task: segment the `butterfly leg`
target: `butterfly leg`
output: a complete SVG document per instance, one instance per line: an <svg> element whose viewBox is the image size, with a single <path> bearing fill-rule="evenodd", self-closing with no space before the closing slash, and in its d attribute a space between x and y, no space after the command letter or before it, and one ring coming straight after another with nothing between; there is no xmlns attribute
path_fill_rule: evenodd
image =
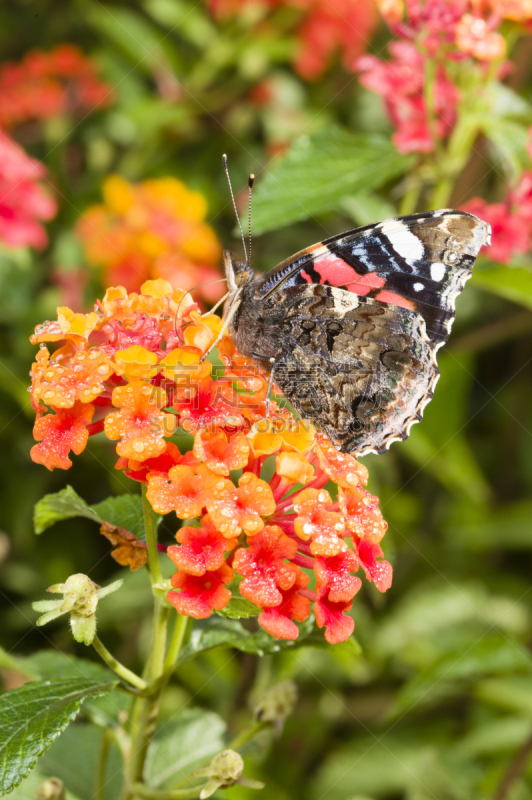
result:
<svg viewBox="0 0 532 800"><path fill-rule="evenodd" d="M274 380L274 376L276 364L275 359L271 358L270 361L272 365L268 385L266 397L266 418L269 419L269 415L270 395L271 394Z"/></svg>
<svg viewBox="0 0 532 800"><path fill-rule="evenodd" d="M228 314L224 321L220 332L214 341L200 359L200 363L204 361L209 354L216 346L223 336L225 332L228 328L230 323L235 315L237 311L241 301L235 295L235 300L232 305Z"/></svg>

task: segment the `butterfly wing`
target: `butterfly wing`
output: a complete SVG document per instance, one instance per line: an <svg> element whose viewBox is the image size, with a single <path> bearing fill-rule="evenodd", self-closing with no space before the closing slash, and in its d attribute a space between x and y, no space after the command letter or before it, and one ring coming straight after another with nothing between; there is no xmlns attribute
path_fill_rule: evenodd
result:
<svg viewBox="0 0 532 800"><path fill-rule="evenodd" d="M282 320L275 325L263 327L262 336L256 347L276 353L275 382L301 416L322 427L341 450L359 455L384 452L393 441L406 438L413 423L421 419L424 406L432 396L438 373L433 350L426 334L423 320L411 310L386 305L341 289L322 285L287 287L273 294L265 304L266 318L272 319L282 313Z"/></svg>
<svg viewBox="0 0 532 800"><path fill-rule="evenodd" d="M424 319L428 336L434 348L438 349L447 340L455 314L455 301L471 274L471 270L481 246L489 244L490 229L486 223L465 212L453 210L439 210L390 220L350 231L303 250L283 262L263 277L257 297L265 298L273 291L305 284L332 285L385 304L399 306L420 314Z"/></svg>
<svg viewBox="0 0 532 800"><path fill-rule="evenodd" d="M407 438L412 424L420 420L438 378L436 351L448 338L454 315L455 300L469 276L480 247L489 243L489 226L477 218L462 211L441 210L390 220L350 231L300 251L264 275L256 276L245 286L231 329L238 350L258 360L265 369L274 369L276 383L301 416L322 427L341 450L359 455L384 452L393 441Z"/></svg>

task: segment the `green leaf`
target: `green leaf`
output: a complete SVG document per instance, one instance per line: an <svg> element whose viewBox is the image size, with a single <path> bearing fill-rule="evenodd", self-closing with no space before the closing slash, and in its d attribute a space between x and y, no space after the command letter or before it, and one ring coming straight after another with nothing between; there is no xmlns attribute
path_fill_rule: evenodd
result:
<svg viewBox="0 0 532 800"><path fill-rule="evenodd" d="M313 618L299 625L300 633L298 639L294 641L275 640L272 636L263 631L252 633L244 629L238 621L227 619L213 619L203 628L194 630L187 645L181 652L177 664L182 663L202 652L219 647L232 647L240 651L255 654L261 656L305 645L307 638L313 629Z"/></svg>
<svg viewBox="0 0 532 800"><path fill-rule="evenodd" d="M532 677L526 676L512 676L510 677L488 679L482 682L477 686L475 694L481 699L491 703L498 707L510 710L514 713L532 719Z"/></svg>
<svg viewBox="0 0 532 800"><path fill-rule="evenodd" d="M363 226L373 223L378 220L383 220L397 216L397 211L395 207L392 203L378 195L362 192L355 195L350 195L342 198L339 204L339 209L350 216L357 225Z"/></svg>
<svg viewBox="0 0 532 800"><path fill-rule="evenodd" d="M170 788L197 768L209 762L215 754L224 749L225 722L215 713L198 709L189 709L184 711L176 718L166 723L155 735L147 754L146 771L150 786L154 788Z"/></svg>
<svg viewBox="0 0 532 800"><path fill-rule="evenodd" d="M472 279L473 284L494 294L529 308L532 308L532 270L523 267L499 266L494 265L475 270Z"/></svg>
<svg viewBox="0 0 532 800"><path fill-rule="evenodd" d="M107 693L116 687L117 681L101 683L83 679L67 679L65 680L40 682L28 684L19 689L6 692L0 698L0 794L5 794L18 785L35 764L36 760L52 743L75 717L85 699Z"/></svg>
<svg viewBox="0 0 532 800"><path fill-rule="evenodd" d="M530 157L527 152L528 134L528 126L519 122L499 117L490 114L480 119L480 127L489 140L493 143L502 163L512 173L514 180L518 178L523 170L530 167Z"/></svg>
<svg viewBox="0 0 532 800"><path fill-rule="evenodd" d="M523 97L506 85L498 81L493 81L487 88L486 93L489 97L491 110L492 114L500 118L516 117L523 118L528 122L532 122L532 107Z"/></svg>
<svg viewBox="0 0 532 800"><path fill-rule="evenodd" d="M253 226L256 234L288 225L296 221L339 208L344 197L370 192L408 169L413 159L399 154L388 138L375 134L356 134L340 128L332 127L297 139L285 157L277 163L258 186L254 196L253 215Z"/></svg>
<svg viewBox="0 0 532 800"><path fill-rule="evenodd" d="M53 650L42 650L28 657L17 660L17 668L25 674L29 674L34 678L49 680L61 678L85 679L100 683L112 680L116 676L103 664L72 656ZM102 696L88 699L84 702L83 713L96 724L102 727L107 727L112 724L116 724L119 715L129 707L130 699L126 694L120 691L112 691Z"/></svg>
<svg viewBox="0 0 532 800"><path fill-rule="evenodd" d="M230 619L236 619L257 617L261 612L262 610L249 601L240 597L232 597L227 606L221 610L214 612L219 616Z"/></svg>
<svg viewBox="0 0 532 800"><path fill-rule="evenodd" d="M108 498L92 507L99 517L114 525L124 527L136 537L140 539L144 538L144 522L141 496L136 494L125 494Z"/></svg>
<svg viewBox="0 0 532 800"><path fill-rule="evenodd" d="M98 770L100 766L104 731L97 729L92 724L76 720L61 735L38 761L37 770L41 773L58 777L73 792L82 800L94 800L96 791ZM112 741L108 752L103 787L103 800L115 800L119 799L123 777L123 760L116 743Z"/></svg>
<svg viewBox="0 0 532 800"><path fill-rule="evenodd" d="M9 800L35 800L37 790L43 781L49 776L39 771L33 770L9 795ZM69 789L65 787L65 800L82 800L77 795L72 793Z"/></svg>
<svg viewBox="0 0 532 800"><path fill-rule="evenodd" d="M99 523L102 521L98 514L78 495L72 487L68 485L66 488L54 494L45 495L36 505L34 511L34 525L36 534L40 534L57 522L62 520L80 516L85 517Z"/></svg>

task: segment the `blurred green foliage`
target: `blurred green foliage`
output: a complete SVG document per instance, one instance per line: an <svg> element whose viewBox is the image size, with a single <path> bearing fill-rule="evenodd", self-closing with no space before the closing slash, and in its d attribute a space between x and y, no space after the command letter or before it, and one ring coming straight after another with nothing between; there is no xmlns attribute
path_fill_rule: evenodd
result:
<svg viewBox="0 0 532 800"><path fill-rule="evenodd" d="M247 695L288 676L298 683L302 698L278 741L266 736L246 752L247 775L266 781L263 798L318 800L489 800L510 764L532 734L532 592L532 267L528 257L505 267L483 260L459 301L451 343L440 356L441 378L434 399L407 442L394 445L387 455L366 457L372 493L378 495L389 529L383 545L395 571L392 589L382 596L366 585L352 607L360 647L318 647L315 641L261 658L245 649L207 646L192 666L183 657L165 705L148 767L158 786L220 748L226 720L231 735L248 718ZM270 231L253 242L254 267L265 269L314 241L397 211L396 176L408 169L408 160L394 152L381 104L337 65L316 82L304 83L289 65L294 42L286 10L252 36L253 13L219 26L195 0L157 0L105 3L4 0L0 7L0 57L19 60L31 48L49 49L63 40L76 43L96 60L117 97L114 104L74 122L55 120L37 141L21 141L28 151L46 164L61 207L48 229L51 243L45 253L4 251L0 255L0 384L2 531L0 538L3 648L18 657L43 649L91 658L61 623L37 632L30 603L67 574L83 571L102 584L121 574L91 519L68 518L36 538L32 521L33 506L43 495L64 489L65 475L30 462L33 415L26 390L33 351L27 340L37 322L54 317L61 291L51 275L79 268L81 255L72 227L88 205L99 200L102 177L116 171L132 181L171 174L207 195L210 221L225 246L233 246L234 220L220 158L228 152L234 186L244 186L248 172L257 174L257 232ZM65 781L68 799L91 800L99 745L93 729L117 709L86 705L83 713L40 761L40 775L55 774ZM150 589L136 572L98 617L100 634L124 664L138 665L148 645ZM91 505L138 488L113 467L115 458L110 443L97 436L69 470L68 482ZM249 101L249 92L267 77L275 81L278 103L266 109ZM510 800L525 800L532 795L532 762L527 762L506 796ZM489 117L484 130L496 145L506 146L517 129ZM529 115L530 87L525 83L521 107L512 96L500 94L498 103L512 102L517 125ZM117 797L118 752L111 755L105 800ZM16 800L32 798L40 778L34 774L11 795ZM295 143L285 160L271 162L271 142ZM161 522L162 543L172 543L177 521L172 514ZM381 169L373 175L361 168L370 145ZM334 157L345 179L339 188L329 181ZM91 275L84 294L89 307L100 289ZM237 786L226 793L235 800L260 796ZM522 169L523 154L513 148L508 170ZM7 686L15 665L3 661ZM209 622L198 627L208 642ZM274 191L279 178L288 192Z"/></svg>

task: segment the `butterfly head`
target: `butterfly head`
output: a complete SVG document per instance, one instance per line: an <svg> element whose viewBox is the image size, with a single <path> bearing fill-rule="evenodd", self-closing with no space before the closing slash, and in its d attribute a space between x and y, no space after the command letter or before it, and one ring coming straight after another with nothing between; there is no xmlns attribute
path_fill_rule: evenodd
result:
<svg viewBox="0 0 532 800"><path fill-rule="evenodd" d="M228 286L230 292L234 292L247 283L253 274L248 262L239 260L228 250L224 250L223 255L223 262L225 274Z"/></svg>

